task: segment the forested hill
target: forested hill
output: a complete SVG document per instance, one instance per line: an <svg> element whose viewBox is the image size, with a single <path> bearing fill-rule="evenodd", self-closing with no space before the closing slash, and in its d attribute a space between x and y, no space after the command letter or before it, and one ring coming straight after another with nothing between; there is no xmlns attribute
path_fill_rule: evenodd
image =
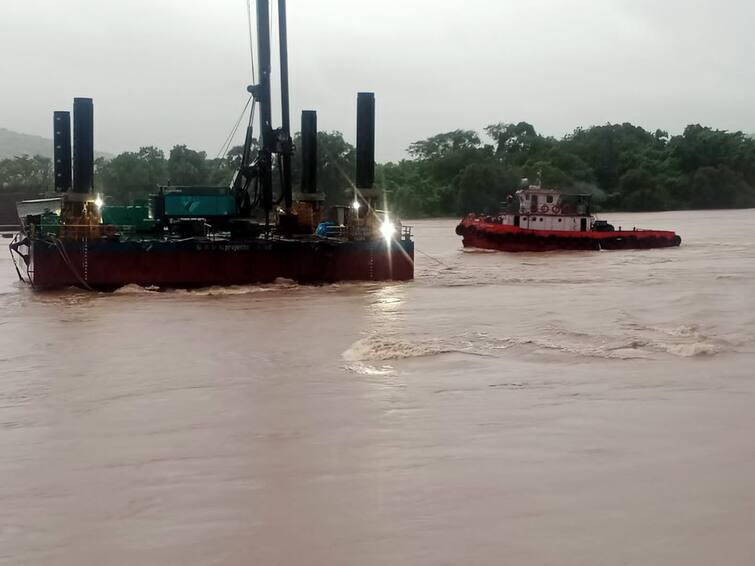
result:
<svg viewBox="0 0 755 566"><path fill-rule="evenodd" d="M532 182L541 177L544 186L592 194L599 209L648 211L674 209L755 208L755 138L740 132L729 132L696 125L688 126L682 134L673 136L661 130L651 132L628 123L578 129L561 139L540 135L531 124L523 122L491 124L482 131L456 130L415 142L408 149L409 159L377 166L377 183L388 191L391 208L406 218L457 215L471 211L494 212L527 178ZM152 194L158 184L193 185L228 185L239 163L242 148L233 148L226 156L215 159L179 144L167 152L155 147L145 147L110 158L98 158L96 164L96 187L111 202L126 202ZM328 204L345 203L352 198L349 189L355 167L355 150L339 132L319 132L319 188L328 195ZM52 189L52 172L48 140L43 140L47 151L40 156L0 159L0 191L46 192ZM298 184L299 156L294 157L293 181ZM297 133L294 147L300 147Z"/></svg>
<svg viewBox="0 0 755 566"><path fill-rule="evenodd" d="M4 159L22 155L52 157L53 144L52 140L43 137L15 132L4 128L0 128L0 159Z"/></svg>
<svg viewBox="0 0 755 566"><path fill-rule="evenodd" d="M52 139L39 136L21 133L10 130L4 128L0 128L0 159L6 159L18 156L40 156L48 158L52 158L53 154L53 143ZM109 158L113 155L106 152L97 151L95 156Z"/></svg>

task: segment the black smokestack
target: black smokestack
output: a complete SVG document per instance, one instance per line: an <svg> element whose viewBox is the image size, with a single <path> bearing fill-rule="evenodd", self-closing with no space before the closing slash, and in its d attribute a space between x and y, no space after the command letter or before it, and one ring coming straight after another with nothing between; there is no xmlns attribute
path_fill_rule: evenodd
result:
<svg viewBox="0 0 755 566"><path fill-rule="evenodd" d="M302 161L301 192L307 194L317 193L317 169L318 161L317 138L317 113L314 111L303 111L301 119L301 145Z"/></svg>
<svg viewBox="0 0 755 566"><path fill-rule="evenodd" d="M93 112L93 101L89 98L74 98L73 135L74 142L73 153L73 193L89 193L93 191L94 175L94 135Z"/></svg>
<svg viewBox="0 0 755 566"><path fill-rule="evenodd" d="M356 184L358 188L369 189L373 187L375 175L375 93L359 93L357 104L357 159Z"/></svg>
<svg viewBox="0 0 755 566"><path fill-rule="evenodd" d="M66 192L70 190L72 185L71 126L70 112L66 111L56 111L53 118L54 126L54 178L55 190L59 192Z"/></svg>

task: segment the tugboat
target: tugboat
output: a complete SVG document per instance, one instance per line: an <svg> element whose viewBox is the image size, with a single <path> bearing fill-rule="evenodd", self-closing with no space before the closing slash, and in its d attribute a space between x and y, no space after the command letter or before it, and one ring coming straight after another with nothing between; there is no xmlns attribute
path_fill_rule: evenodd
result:
<svg viewBox="0 0 755 566"><path fill-rule="evenodd" d="M54 157L56 198L18 203L22 229L10 245L18 276L37 290L74 286L90 290L113 290L130 284L160 288L194 288L265 283L286 279L309 285L345 281L406 281L414 278L414 246L410 227L403 227L387 214L383 192L375 187L375 94L359 93L357 100L357 151L356 184L348 189L351 205L324 209L325 194L317 186L317 114L313 111L302 112L302 168L301 193L292 193L291 162L293 146L290 128L286 0L278 0L281 100L281 128L272 128L270 9L268 0L256 1L258 83L247 88L253 100L241 163L232 181L224 187L159 187L148 201L125 206L108 205L94 191L93 100L81 97L74 100L72 153L70 112L54 112ZM256 109L259 115L259 151L253 152L253 119Z"/></svg>
<svg viewBox="0 0 755 566"><path fill-rule="evenodd" d="M562 250L611 250L660 248L680 246L681 238L673 231L650 230L634 228L630 230L615 227L604 220L597 220L591 213L591 195L581 194L565 194L558 190L543 188L539 185L532 185L518 191L510 199L505 211L496 216L469 214L456 228L457 235L463 236L463 247L515 252L538 252Z"/></svg>

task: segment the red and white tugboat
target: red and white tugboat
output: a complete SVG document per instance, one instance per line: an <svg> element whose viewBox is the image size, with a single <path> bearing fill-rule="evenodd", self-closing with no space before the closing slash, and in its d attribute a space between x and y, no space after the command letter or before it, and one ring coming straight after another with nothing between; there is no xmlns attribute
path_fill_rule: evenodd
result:
<svg viewBox="0 0 755 566"><path fill-rule="evenodd" d="M597 220L591 213L591 195L575 194L564 194L557 190L543 188L537 185L520 190L510 200L507 210L496 216L480 216L471 214L464 218L456 229L456 233L463 237L464 248L476 248L515 252L533 252L563 250L640 249L673 247L681 245L681 238L673 231L650 230L633 228L629 230L616 229L604 220Z"/></svg>

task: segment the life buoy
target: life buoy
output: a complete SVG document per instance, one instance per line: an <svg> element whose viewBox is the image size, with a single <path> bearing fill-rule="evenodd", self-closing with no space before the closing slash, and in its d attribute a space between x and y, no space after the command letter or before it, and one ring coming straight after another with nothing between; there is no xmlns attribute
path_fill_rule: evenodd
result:
<svg viewBox="0 0 755 566"><path fill-rule="evenodd" d="M543 213L548 213L550 209L550 207L546 204L545 204L541 206L540 211Z"/></svg>
<svg viewBox="0 0 755 566"><path fill-rule="evenodd" d="M561 212L561 208L557 205L554 205L552 208L552 212L555 214L559 214Z"/></svg>

